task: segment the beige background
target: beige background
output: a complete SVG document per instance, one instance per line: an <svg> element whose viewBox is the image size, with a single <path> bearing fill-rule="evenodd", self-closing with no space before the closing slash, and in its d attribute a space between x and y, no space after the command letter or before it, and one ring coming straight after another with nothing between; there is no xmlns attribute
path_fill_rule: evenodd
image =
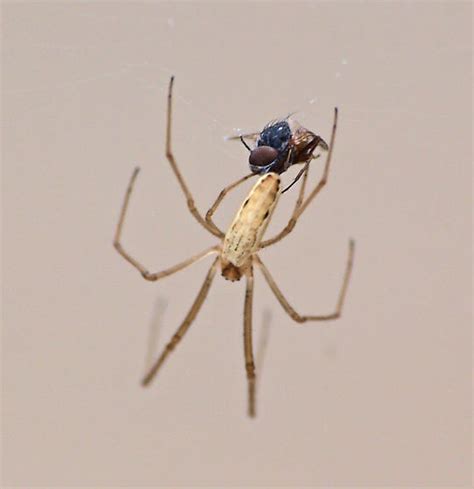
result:
<svg viewBox="0 0 474 489"><path fill-rule="evenodd" d="M3 483L18 487L205 485L226 486L470 486L471 285L470 262L471 189L471 5L467 3L237 3L7 4L3 6L3 194L4 200ZM139 387L150 345L150 329L156 332L159 349L176 328L192 300L208 266L205 262L154 285L144 281L112 248L112 238L124 189L135 163L142 167L124 234L125 245L154 271L169 266L215 242L191 217L164 156L165 91L170 74L176 74L175 152L200 209L205 211L222 187L248 171L246 149L222 138L238 129L258 129L269 120L297 110L300 122L328 138L333 106L340 106L341 115L330 185L306 212L292 236L261 255L294 306L303 313L329 312L335 303L350 235L357 240L356 262L343 319L329 325L296 325L285 315L258 274L254 313L256 339L267 322L269 335L258 395L258 419L248 420L242 345L243 283L231 284L217 277L206 304L190 332L149 390ZM226 227L248 186L228 199L217 220ZM283 197L270 232L284 223L296 194L294 190ZM322 164L313 163L312 182Z"/></svg>

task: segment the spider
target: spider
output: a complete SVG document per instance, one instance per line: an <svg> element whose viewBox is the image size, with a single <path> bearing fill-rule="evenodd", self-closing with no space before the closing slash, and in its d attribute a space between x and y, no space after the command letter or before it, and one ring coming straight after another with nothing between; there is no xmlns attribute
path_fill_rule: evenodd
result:
<svg viewBox="0 0 474 489"><path fill-rule="evenodd" d="M121 244L122 230L130 198L139 170L135 168L127 188L117 226L113 244L122 257L138 270L147 281L156 281L184 269L209 255L217 255L211 265L196 298L180 326L141 382L143 386L148 386L167 358L181 340L193 322L207 296L218 267L226 280L237 281L245 276L246 284L244 304L244 352L248 391L248 416L255 417L255 389L256 377L252 341L252 310L254 283L254 266L259 268L276 298L289 316L298 323L333 320L340 317L351 273L354 253L354 241L350 240L345 271L334 312L323 315L300 315L289 303L258 255L258 251L280 241L293 230L299 218L327 182L336 133L338 110L334 109L334 119L329 146L321 138L292 120L291 116L283 120L270 123L261 132L237 136L250 152L249 162L252 172L223 189L204 218L196 208L193 197L180 172L172 148L171 128L172 124L172 97L174 77L171 77L168 90L167 105L166 156L186 198L188 209L197 221L210 233L220 239L220 243L210 247L176 265L161 271L152 273L126 251ZM280 174L288 169L292 164L305 164L292 184L303 174L303 178L296 203L287 225L276 236L264 240L263 236L282 192ZM211 218L227 193L254 175L261 175L242 204L226 233L219 229ZM315 188L305 197L305 190L310 160L317 157L312 154L318 146L327 152L323 173ZM252 150L245 141L245 138L252 138L256 144Z"/></svg>

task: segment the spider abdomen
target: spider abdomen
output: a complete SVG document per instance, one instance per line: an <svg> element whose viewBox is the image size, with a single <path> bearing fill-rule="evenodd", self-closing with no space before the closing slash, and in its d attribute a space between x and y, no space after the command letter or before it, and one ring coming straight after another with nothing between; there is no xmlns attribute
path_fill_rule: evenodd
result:
<svg viewBox="0 0 474 489"><path fill-rule="evenodd" d="M253 252L257 250L270 220L281 192L280 187L280 178L278 174L274 173L267 173L258 180L241 206L227 232L224 239L221 258L225 261L231 262L234 266L239 267L245 264Z"/></svg>

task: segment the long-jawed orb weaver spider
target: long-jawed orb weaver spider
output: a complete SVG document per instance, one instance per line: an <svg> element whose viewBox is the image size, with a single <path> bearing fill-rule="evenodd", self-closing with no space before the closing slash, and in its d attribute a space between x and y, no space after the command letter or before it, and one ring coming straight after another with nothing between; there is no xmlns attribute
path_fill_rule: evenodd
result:
<svg viewBox="0 0 474 489"><path fill-rule="evenodd" d="M134 170L126 192L115 234L114 246L124 259L136 268L146 280L155 281L175 273L212 254L216 255L195 300L180 326L141 382L145 387L151 382L166 359L183 337L196 317L207 295L219 265L223 276L227 280L236 281L245 275L246 285L244 305L244 344L245 366L248 383L248 414L255 417L255 387L256 379L252 340L252 308L254 284L253 265L258 267L280 304L291 318L300 324L309 321L325 321L340 318L351 272L354 252L354 242L350 240L346 267L336 306L334 312L324 315L301 315L290 305L256 252L278 242L292 231L301 215L327 182L335 138L338 112L334 110L334 119L329 146L320 138L291 119L270 123L260 132L239 137L250 151L249 162L252 172L223 189L204 218L197 209L192 196L178 168L172 149L171 138L173 76L169 84L167 104L166 156L186 198L189 211L206 230L220 239L220 243L205 250L172 267L159 272L151 273L122 247L121 240L122 229L130 198L140 168ZM280 174L290 166L299 163L306 163L294 181L303 176L297 200L291 216L286 226L274 237L263 241L263 236L282 192ZM255 174L262 174L242 204L226 233L220 230L212 220L213 215L226 194ZM309 163L317 146L327 151L323 174L314 189L305 198L305 188L308 175ZM244 137L253 138L257 143L252 150L245 141Z"/></svg>

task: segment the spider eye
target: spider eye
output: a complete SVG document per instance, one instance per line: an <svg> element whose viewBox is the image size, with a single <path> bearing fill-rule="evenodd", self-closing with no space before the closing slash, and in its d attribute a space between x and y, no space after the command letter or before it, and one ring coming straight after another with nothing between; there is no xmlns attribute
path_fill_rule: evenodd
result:
<svg viewBox="0 0 474 489"><path fill-rule="evenodd" d="M267 165L277 158L279 152L274 148L270 146L259 146L251 151L249 158L249 164L253 166L262 167Z"/></svg>

